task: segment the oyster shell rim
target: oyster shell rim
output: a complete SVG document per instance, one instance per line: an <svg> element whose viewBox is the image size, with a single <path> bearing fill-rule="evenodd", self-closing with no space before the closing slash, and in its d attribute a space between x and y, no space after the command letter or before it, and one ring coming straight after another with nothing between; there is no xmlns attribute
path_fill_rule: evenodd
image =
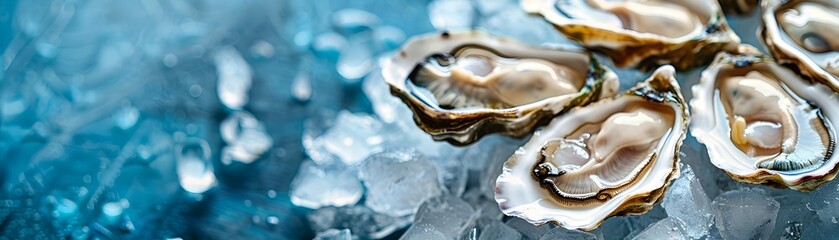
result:
<svg viewBox="0 0 839 240"><path fill-rule="evenodd" d="M520 137L528 134L537 126L546 124L550 117L568 110L574 106L584 105L602 98L614 95L618 87L618 78L615 72L597 61L591 53L582 48L563 45L533 45L524 43L512 38L499 35L494 35L479 29L460 31L446 31L421 35L410 38L393 56L382 59L382 75L390 87L391 94L397 97L412 110L415 123L435 140L444 140L454 145L465 145L470 144L491 133L497 133L513 137ZM450 51L468 45L482 46L497 51L499 47L505 49L524 49L530 51L554 51L580 55L588 60L584 85L577 93L555 96L530 103L507 108L445 109L419 100L411 91L408 77L416 65L433 53ZM450 40L454 38L465 38L465 40L456 40L442 47L438 46L426 47L428 43L439 39ZM421 49L422 53L409 56L406 52L410 49Z"/></svg>
<svg viewBox="0 0 839 240"><path fill-rule="evenodd" d="M654 97L661 95L650 94L650 87L654 91L663 88L670 94L670 98L663 98L659 100L675 104L672 108L675 114L681 113L673 124L673 129L661 139L668 138L672 145L663 146L663 150L672 150L672 161L663 161L673 167L662 180L660 186L655 186L650 190L637 193L621 193L617 195L628 194L614 209L609 211L600 218L589 222L573 225L561 222L555 218L548 220L532 218L526 211L544 211L554 209L538 205L539 209L528 208L524 211L512 211L508 208L501 207L502 212L506 215L520 218L538 226L549 222L568 229L578 229L588 231L594 230L609 218L615 216L644 214L650 210L663 199L662 197L674 179L680 176L680 149L687 134L691 117L687 103L681 93L679 84L675 78L675 69L668 64L657 69L649 78L630 89L612 97L603 99L586 106L575 107L571 111L581 108L595 107L599 104L625 96L632 96L641 97L645 100L651 100L655 101ZM539 129L532 138L504 163L501 174L496 179L495 198L500 207L508 200L499 196L501 191L499 187L503 185L504 178L513 175L512 171L513 165L519 164L520 158L524 151L523 147L539 140L535 138L543 129ZM653 156L659 162L665 156L656 152ZM682 130L678 133L672 133L677 128ZM566 115L559 115L555 119L562 118ZM532 181L532 177L528 176L528 181ZM540 186L538 191L545 191ZM541 197L538 202L545 201ZM647 172L643 177L649 177ZM613 197L607 201L618 198ZM658 90L659 93L664 91Z"/></svg>
<svg viewBox="0 0 839 240"><path fill-rule="evenodd" d="M762 24L759 25L759 38L766 47L776 62L783 64L792 64L799 68L801 73L820 82L827 85L835 91L839 93L839 76L835 76L824 69L820 66L811 58L807 56L804 49L799 49L795 43L789 43L783 39L785 34L775 16L778 9L785 4L790 4L798 0L762 0L760 4L761 6L761 13Z"/></svg>
<svg viewBox="0 0 839 240"><path fill-rule="evenodd" d="M711 163L719 169L724 171L733 179L739 182L767 185L779 188L788 188L799 191L806 192L811 191L823 184L833 180L839 172L839 152L835 151L839 148L839 144L834 144L833 149L827 149L833 154L816 170L795 174L784 174L774 170L756 168L749 173L743 174L735 173L724 167L727 161L716 162L711 149L719 146L709 146L706 142L711 129L702 129L696 126L704 119L702 115L696 115L690 127L691 134L702 144L706 147ZM705 94L701 87L714 76L718 73L722 65L730 64L736 67L746 67L756 64L774 64L779 71L787 71L792 75L799 77L805 85L823 88L824 93L832 93L835 99L839 98L839 93L833 92L830 87L818 82L807 82L807 78L798 74L793 70L785 67L750 45L743 45L734 53L722 52L718 53L713 62L701 73L700 82L693 86L691 90L694 97L690 101L691 110L697 112L713 112L713 108L709 108L709 102L700 103L700 100L713 101L713 98L703 99ZM820 168L829 166L829 164L833 164L832 168L820 175L810 175ZM839 109L830 112L839 117ZM836 128L832 128L834 131L832 137L837 137ZM830 120L828 113L824 113L826 119ZM739 61L747 57L747 62ZM739 57L742 59L734 59Z"/></svg>

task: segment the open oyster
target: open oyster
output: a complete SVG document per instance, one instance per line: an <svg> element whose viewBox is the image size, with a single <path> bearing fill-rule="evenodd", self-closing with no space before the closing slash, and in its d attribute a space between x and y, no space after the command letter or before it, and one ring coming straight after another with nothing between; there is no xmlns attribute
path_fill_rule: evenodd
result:
<svg viewBox="0 0 839 240"><path fill-rule="evenodd" d="M837 146L835 142L836 132L832 125L834 120L839 118L839 96L829 88L819 83L812 83L797 75L792 71L777 64L753 48L747 47L738 55L720 53L715 60L702 74L700 83L693 87L693 98L690 103L694 113L691 131L698 141L706 145L710 159L715 166L726 171L735 180L752 183L763 183L805 191L812 190L821 184L834 178L839 157L835 154Z"/></svg>
<svg viewBox="0 0 839 240"><path fill-rule="evenodd" d="M826 84L835 90L839 92L839 1L833 0L767 0L762 2L763 10L762 16L764 24L762 30L763 40L774 57L779 63L788 64L794 64L800 69L802 73Z"/></svg>
<svg viewBox="0 0 839 240"><path fill-rule="evenodd" d="M511 39L493 36L481 31L447 32L414 38L403 46L397 54L382 63L384 77L391 87L391 93L401 99L413 110L416 123L436 140L446 140L455 144L468 144L488 133L497 132L512 136L521 136L530 132L539 122L563 111L568 107L586 104L602 97L614 95L618 85L617 78L612 71L596 62L589 53L583 50L529 46Z"/></svg>
<svg viewBox="0 0 839 240"><path fill-rule="evenodd" d="M671 66L662 66L644 82L620 95L593 103L587 106L575 108L553 119L551 123L540 130L504 164L502 174L497 178L495 198L504 214L522 218L534 224L554 222L566 228L589 230L597 228L608 216L645 213L657 202L672 179L678 176L678 151L687 130L689 115L686 104L674 76L675 69Z"/></svg>
<svg viewBox="0 0 839 240"><path fill-rule="evenodd" d="M539 14L555 25L558 30L571 39L580 42L585 46L605 53L619 66L658 66L662 64L672 64L681 70L706 63L711 60L713 54L721 50L734 50L740 41L739 37L730 29L716 0L623 0L619 1L597 0L522 0L521 5L527 12Z"/></svg>

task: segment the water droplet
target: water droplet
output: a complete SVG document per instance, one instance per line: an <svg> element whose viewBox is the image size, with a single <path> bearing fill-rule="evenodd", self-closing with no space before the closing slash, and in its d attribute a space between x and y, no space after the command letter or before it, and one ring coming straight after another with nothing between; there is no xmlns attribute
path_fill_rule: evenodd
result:
<svg viewBox="0 0 839 240"><path fill-rule="evenodd" d="M358 82L358 80L370 73L375 66L373 56L371 51L364 42L358 42L352 46L345 48L341 53L336 66L338 73L351 84Z"/></svg>
<svg viewBox="0 0 839 240"><path fill-rule="evenodd" d="M139 117L140 113L138 109L130 104L131 103L126 103L114 116L115 125L121 129L125 130L133 127L136 123Z"/></svg>
<svg viewBox="0 0 839 240"><path fill-rule="evenodd" d="M270 198L274 198L278 195L277 194L275 190L269 190L267 193L268 197Z"/></svg>
<svg viewBox="0 0 839 240"><path fill-rule="evenodd" d="M166 54L163 59L163 62L164 66L171 68L176 66L178 63L178 59L176 55L169 53L171 54Z"/></svg>
<svg viewBox="0 0 839 240"><path fill-rule="evenodd" d="M196 84L192 84L194 85L191 85L188 91L189 91L190 96L194 97L198 97L203 93L203 89L200 85Z"/></svg>
<svg viewBox="0 0 839 240"><path fill-rule="evenodd" d="M275 52L274 46L269 43L268 42L263 40L259 40L251 46L250 50L252 54L253 55L260 58L264 58L262 59L273 57Z"/></svg>

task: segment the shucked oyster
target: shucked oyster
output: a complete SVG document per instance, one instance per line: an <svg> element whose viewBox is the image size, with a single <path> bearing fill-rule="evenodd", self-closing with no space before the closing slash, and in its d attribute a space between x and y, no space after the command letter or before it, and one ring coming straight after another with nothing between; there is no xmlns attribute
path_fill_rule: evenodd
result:
<svg viewBox="0 0 839 240"><path fill-rule="evenodd" d="M839 1L833 0L767 0L762 2L763 10L763 21L764 25L762 30L763 40L778 63L794 64L800 69L802 73L826 84L835 90L839 92Z"/></svg>
<svg viewBox="0 0 839 240"><path fill-rule="evenodd" d="M672 179L678 176L678 150L685 136L689 115L685 101L679 91L672 66L662 66L644 82L620 95L574 109L553 119L551 123L540 130L504 164L503 171L497 180L495 198L504 214L522 218L534 224L554 222L566 228L589 230L596 228L608 217L615 215L646 213L660 197Z"/></svg>
<svg viewBox="0 0 839 240"><path fill-rule="evenodd" d="M399 97L412 109L416 123L436 140L446 140L456 144L468 144L488 133L497 132L513 136L521 136L528 133L541 121L563 111L570 106L582 105L615 93L618 84L614 73L594 60L589 53L581 50L529 46L507 38L493 36L481 31L447 32L415 38L404 45L397 54L382 63L383 75L391 87L392 94Z"/></svg>
<svg viewBox="0 0 839 240"><path fill-rule="evenodd" d="M690 103L693 112L692 133L700 142L706 145L711 162L737 180L752 183L765 183L805 191L812 190L821 184L834 178L839 157L836 153L836 131L832 126L835 119L839 119L839 96L824 85L807 81L790 70L781 66L749 47L739 55L720 53L715 60L702 74L700 83L692 88L694 97Z"/></svg>
<svg viewBox="0 0 839 240"><path fill-rule="evenodd" d="M610 56L615 64L622 67L638 65L642 67L672 64L680 70L707 63L717 51L735 49L740 41L739 37L730 29L716 0L622 0L618 1L600 0L522 0L521 5L527 12L539 14L555 25L557 29L570 38L589 48L601 51Z"/></svg>

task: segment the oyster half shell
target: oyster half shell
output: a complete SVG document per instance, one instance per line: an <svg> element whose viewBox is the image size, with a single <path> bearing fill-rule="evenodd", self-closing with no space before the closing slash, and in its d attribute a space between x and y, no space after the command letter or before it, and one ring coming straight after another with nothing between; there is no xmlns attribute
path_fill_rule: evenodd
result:
<svg viewBox="0 0 839 240"><path fill-rule="evenodd" d="M689 119L687 106L674 77L675 69L671 66L662 66L645 82L617 96L574 109L553 119L551 123L536 132L530 140L505 162L502 173L496 180L495 198L503 212L508 215L519 217L533 224L555 223L569 229L591 230L596 228L607 218L614 215L637 214L645 213L657 202L672 179L678 176L678 151L685 136Z"/></svg>
<svg viewBox="0 0 839 240"><path fill-rule="evenodd" d="M802 73L826 84L835 90L839 92L839 1L833 0L764 0L762 4L762 13L763 25L761 33L765 44L773 56L779 63L796 65Z"/></svg>
<svg viewBox="0 0 839 240"><path fill-rule="evenodd" d="M729 27L719 5L716 0L622 0L618 1L598 0L521 0L521 5L527 12L541 15L561 32L571 39L579 42L587 48L598 50L610 56L613 62L619 67L636 66L643 68L665 64L671 64L680 69L686 69L706 63L711 60L713 54L721 50L734 50L741 40Z"/></svg>
<svg viewBox="0 0 839 240"><path fill-rule="evenodd" d="M763 183L803 191L809 191L834 178L839 157L836 153L836 131L833 127L834 121L839 119L839 96L829 88L819 83L809 82L792 71L777 64L753 48L744 48L741 54L719 53L712 64L702 73L700 83L692 88L694 98L690 102L694 114L691 131L698 141L706 145L710 159L715 166L725 171L733 178L739 181L759 184Z"/></svg>
<svg viewBox="0 0 839 240"><path fill-rule="evenodd" d="M413 112L416 124L436 140L446 140L454 144L469 144L486 134L495 132L513 136L524 136L540 123L572 106L583 105L602 97L614 95L618 86L617 77L611 70L598 64L586 50L554 47L537 47L524 44L508 38L492 36L485 32L474 30L461 32L446 32L414 38L404 45L394 56L383 61L382 65L384 78L391 87L391 93L407 104Z"/></svg>

